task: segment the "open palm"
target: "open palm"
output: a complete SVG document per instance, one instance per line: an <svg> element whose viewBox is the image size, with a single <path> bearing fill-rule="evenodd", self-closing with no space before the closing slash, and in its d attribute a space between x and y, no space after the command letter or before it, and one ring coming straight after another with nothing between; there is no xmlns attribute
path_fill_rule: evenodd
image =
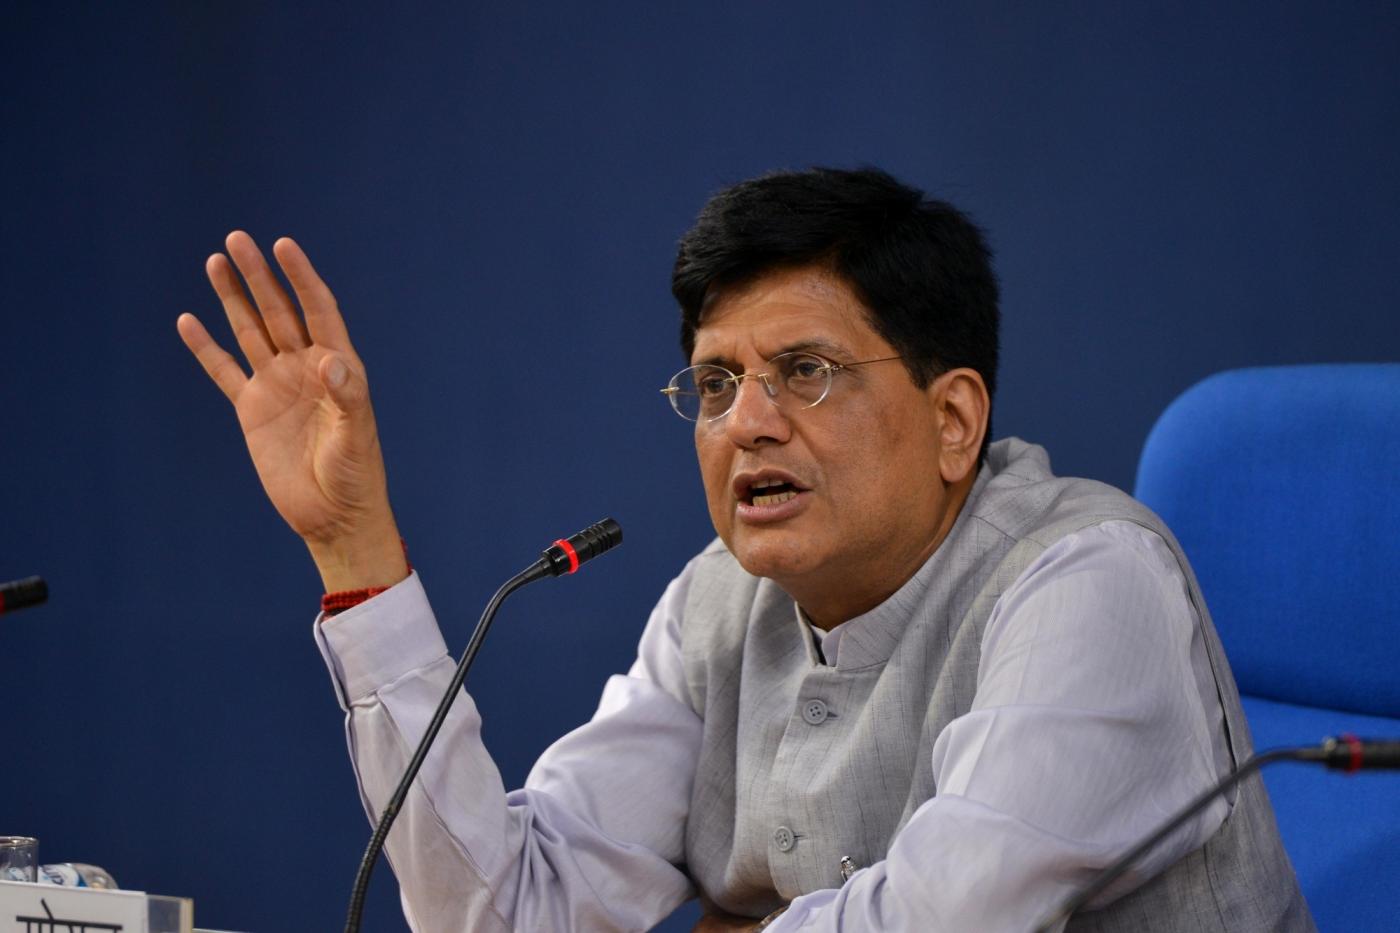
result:
<svg viewBox="0 0 1400 933"><path fill-rule="evenodd" d="M182 315L177 324L182 339L221 391L232 401L257 473L276 510L308 544L330 589L391 583L406 573L388 500L383 461L363 366L352 346L334 298L298 245L285 237L274 244L273 253L295 292L301 315L247 233L234 232L227 239L228 257L216 253L206 263L206 272L222 304L251 376L215 341L193 314ZM246 292L233 266L248 284Z"/></svg>

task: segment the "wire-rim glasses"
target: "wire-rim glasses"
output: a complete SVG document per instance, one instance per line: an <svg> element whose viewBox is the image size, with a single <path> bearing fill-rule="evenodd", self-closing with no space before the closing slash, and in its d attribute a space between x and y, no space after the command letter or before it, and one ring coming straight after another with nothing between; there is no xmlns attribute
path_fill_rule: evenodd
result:
<svg viewBox="0 0 1400 933"><path fill-rule="evenodd" d="M775 356L761 369L737 375L725 368L714 364L702 364L685 368L673 376L666 387L659 390L668 397L675 412L684 419L694 422L710 422L725 417L734 406L740 382L751 377L757 379L767 398L781 409L790 412L814 407L828 397L835 374L853 367L901 359L897 356L841 364L808 352L794 351Z"/></svg>

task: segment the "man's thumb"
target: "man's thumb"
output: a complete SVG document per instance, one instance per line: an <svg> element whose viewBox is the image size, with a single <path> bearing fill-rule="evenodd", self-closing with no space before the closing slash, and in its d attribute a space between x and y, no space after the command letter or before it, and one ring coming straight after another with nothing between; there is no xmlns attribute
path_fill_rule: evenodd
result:
<svg viewBox="0 0 1400 933"><path fill-rule="evenodd" d="M321 381L337 408L349 415L364 409L368 394L365 380L358 374L338 355L330 354L321 361L318 372Z"/></svg>

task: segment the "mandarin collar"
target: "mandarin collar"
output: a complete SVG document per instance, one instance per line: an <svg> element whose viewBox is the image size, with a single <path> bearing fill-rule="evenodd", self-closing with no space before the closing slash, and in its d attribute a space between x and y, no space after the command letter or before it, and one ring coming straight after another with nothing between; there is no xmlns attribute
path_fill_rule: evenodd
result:
<svg viewBox="0 0 1400 933"><path fill-rule="evenodd" d="M931 590L952 587L955 575L942 572L954 561L953 555L970 535L969 527L976 524L972 519L976 505L993 474L992 467L985 462L947 537L912 577L886 600L870 610L839 625L826 634L812 626L805 613L794 603L794 616L813 665L822 664L816 648L819 641L828 666L844 671L852 671L883 664L889 659L909 626L920 621L939 621L931 618L934 609L946 601L941 599L929 600Z"/></svg>

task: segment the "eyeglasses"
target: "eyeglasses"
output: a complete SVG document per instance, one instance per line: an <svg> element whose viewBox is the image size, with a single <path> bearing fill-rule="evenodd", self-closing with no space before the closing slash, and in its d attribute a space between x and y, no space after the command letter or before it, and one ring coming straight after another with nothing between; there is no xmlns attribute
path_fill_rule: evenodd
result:
<svg viewBox="0 0 1400 933"><path fill-rule="evenodd" d="M858 366L901 359L897 356L843 364L809 353L797 351L777 355L768 361L764 368L736 375L723 367L711 364L692 366L678 372L660 392L667 395L677 414L689 421L708 422L724 417L732 408L736 400L739 385L744 379L757 378L770 401L787 413L814 407L828 396L835 373Z"/></svg>

